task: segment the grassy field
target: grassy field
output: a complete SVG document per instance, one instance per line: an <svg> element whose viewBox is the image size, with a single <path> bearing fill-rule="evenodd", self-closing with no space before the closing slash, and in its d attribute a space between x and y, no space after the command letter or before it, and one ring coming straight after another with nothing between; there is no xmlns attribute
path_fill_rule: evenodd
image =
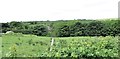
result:
<svg viewBox="0 0 120 59"><path fill-rule="evenodd" d="M6 34L2 35L2 56L5 57L11 57L15 56L20 57L49 57L53 56L54 57L64 57L68 56L73 57L79 57L77 56L83 57L88 56L86 57L91 56L97 57L95 56L102 57L100 56L105 57L118 57L118 39L117 35L116 37L109 36L103 37L86 37L88 36L82 37L54 37L54 43L52 47L53 48L51 52L50 50L51 46L50 47L51 42L51 38L49 37L43 37L32 35L26 35L18 33L14 33L16 34Z"/></svg>
<svg viewBox="0 0 120 59"><path fill-rule="evenodd" d="M0 37L0 59L2 56L2 37Z"/></svg>

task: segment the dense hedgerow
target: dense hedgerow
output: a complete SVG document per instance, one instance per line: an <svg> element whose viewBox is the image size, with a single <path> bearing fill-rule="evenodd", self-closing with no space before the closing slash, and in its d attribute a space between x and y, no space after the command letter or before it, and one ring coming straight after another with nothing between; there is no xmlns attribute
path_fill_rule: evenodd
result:
<svg viewBox="0 0 120 59"><path fill-rule="evenodd" d="M52 36L63 37L78 36L116 36L120 35L120 22L119 20L111 19L111 20L109 19L107 20L74 20L58 21L41 21L25 22L14 22L6 23L2 23L2 32L4 33L8 31L14 31L16 33L30 34L34 34L40 36Z"/></svg>

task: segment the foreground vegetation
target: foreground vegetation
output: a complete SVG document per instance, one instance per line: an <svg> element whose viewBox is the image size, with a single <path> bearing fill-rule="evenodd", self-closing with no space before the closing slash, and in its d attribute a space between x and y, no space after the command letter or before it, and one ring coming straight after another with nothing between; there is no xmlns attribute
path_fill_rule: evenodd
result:
<svg viewBox="0 0 120 59"><path fill-rule="evenodd" d="M87 36L81 37L83 36L79 37L54 37L54 41L55 39L53 46L50 46L51 42L51 38L49 37L42 37L34 35L26 35L18 33L9 33L11 34L6 34L2 35L2 56L5 57L92 57L90 56L95 57L118 57L118 36L115 37L111 36L101 37L103 36L96 37L98 36L91 37ZM52 47L52 49L50 52L50 48Z"/></svg>

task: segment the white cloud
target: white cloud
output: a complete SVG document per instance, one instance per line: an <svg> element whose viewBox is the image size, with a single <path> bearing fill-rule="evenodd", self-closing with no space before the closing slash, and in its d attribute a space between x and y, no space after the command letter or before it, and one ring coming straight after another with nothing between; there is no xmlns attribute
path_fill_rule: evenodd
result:
<svg viewBox="0 0 120 59"><path fill-rule="evenodd" d="M69 19L75 19L80 18L78 19L84 18L89 19L106 18L114 18L118 17L118 1L120 0L0 0L0 22L18 21L33 21L37 20L35 21L42 20L52 20Z"/></svg>

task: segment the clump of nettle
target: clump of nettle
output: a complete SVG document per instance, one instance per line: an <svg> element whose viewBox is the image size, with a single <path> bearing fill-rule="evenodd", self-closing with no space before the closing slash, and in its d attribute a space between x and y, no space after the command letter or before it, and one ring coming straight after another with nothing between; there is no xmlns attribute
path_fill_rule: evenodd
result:
<svg viewBox="0 0 120 59"><path fill-rule="evenodd" d="M17 55L17 46L15 44L13 45L9 48L9 51L6 55L6 57L16 57Z"/></svg>

